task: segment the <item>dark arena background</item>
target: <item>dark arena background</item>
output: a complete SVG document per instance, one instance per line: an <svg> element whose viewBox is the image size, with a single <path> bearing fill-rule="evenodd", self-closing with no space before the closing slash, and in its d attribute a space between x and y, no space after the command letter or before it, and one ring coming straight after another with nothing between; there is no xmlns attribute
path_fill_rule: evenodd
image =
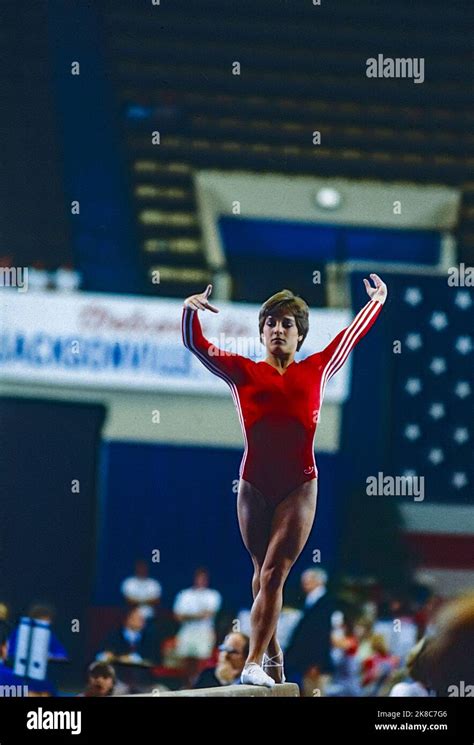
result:
<svg viewBox="0 0 474 745"><path fill-rule="evenodd" d="M342 698L364 743L399 709L398 727L426 721L437 741L467 743L450 707L474 695L474 468L473 464L474 238L472 7L467 1L287 0L1 0L0 355L0 721L10 713L14 727L39 695L43 708L86 711L88 698L129 696L113 715L126 728L126 707L144 706L142 715L161 718L166 698L267 696L294 699L315 724L324 715L330 731L342 733L333 700ZM325 348L369 300L362 280L375 272L388 287L388 297L376 323L328 385L314 443L319 476L317 512L312 531L285 584L277 634L287 659L287 682L271 688L239 685L245 651L230 648L250 635L252 563L240 536L236 503L244 439L230 391L182 344L182 301L212 285L211 301L221 314L199 313L205 336L225 351L264 360L258 324L259 307L273 294L287 288L309 304L310 332L296 360ZM448 719L408 717L407 708L448 712ZM176 718L188 704L168 701Z"/></svg>

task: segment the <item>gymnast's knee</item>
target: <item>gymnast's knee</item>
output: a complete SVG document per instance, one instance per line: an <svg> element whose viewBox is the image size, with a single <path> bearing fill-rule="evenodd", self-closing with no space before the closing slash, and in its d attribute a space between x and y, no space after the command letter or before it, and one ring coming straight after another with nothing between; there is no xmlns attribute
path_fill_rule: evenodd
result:
<svg viewBox="0 0 474 745"><path fill-rule="evenodd" d="M290 567L285 564L279 565L263 566L260 573L260 588L269 592L277 592L282 589L289 572Z"/></svg>

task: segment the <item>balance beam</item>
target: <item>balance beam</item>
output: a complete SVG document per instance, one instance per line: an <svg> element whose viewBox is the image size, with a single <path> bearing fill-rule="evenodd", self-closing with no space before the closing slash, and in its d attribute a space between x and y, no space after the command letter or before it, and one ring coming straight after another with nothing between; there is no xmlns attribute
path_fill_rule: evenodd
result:
<svg viewBox="0 0 474 745"><path fill-rule="evenodd" d="M153 697L157 698L168 697L300 697L298 685L291 683L285 683L283 684L278 684L270 688L263 686L241 685L235 685L174 691L162 691L158 689L154 692L141 694L131 694L117 697Z"/></svg>

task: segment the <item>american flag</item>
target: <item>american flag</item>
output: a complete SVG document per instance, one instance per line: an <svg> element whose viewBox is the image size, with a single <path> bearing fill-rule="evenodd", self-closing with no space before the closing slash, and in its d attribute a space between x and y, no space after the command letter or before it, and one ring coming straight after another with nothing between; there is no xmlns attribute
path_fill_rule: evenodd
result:
<svg viewBox="0 0 474 745"><path fill-rule="evenodd" d="M425 500L415 503L404 502L401 506L405 519L409 542L420 557L422 566L429 569L445 590L453 593L467 585L474 586L474 460L473 455L474 415L474 307L473 290L469 287L448 285L448 277L405 277L398 275L390 278L390 292L397 300L393 337L401 342L399 355L394 347L394 382L392 403L391 446L391 473L409 476L424 476Z"/></svg>

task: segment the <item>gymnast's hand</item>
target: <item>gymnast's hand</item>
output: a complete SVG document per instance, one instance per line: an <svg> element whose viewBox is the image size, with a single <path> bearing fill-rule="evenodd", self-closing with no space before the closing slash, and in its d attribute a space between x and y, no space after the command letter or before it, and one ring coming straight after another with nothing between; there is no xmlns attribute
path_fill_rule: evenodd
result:
<svg viewBox="0 0 474 745"><path fill-rule="evenodd" d="M367 293L371 300L376 300L382 303L384 303L388 293L387 287L386 285L377 274L373 273L369 275L375 284L375 288L371 287L370 282L364 278L364 282Z"/></svg>
<svg viewBox="0 0 474 745"><path fill-rule="evenodd" d="M204 292L199 294L192 295L185 299L184 303L184 307L189 308L195 310L203 310L203 311L207 309L217 314L220 311L214 306L208 302L208 298L212 291L212 284L209 284Z"/></svg>

